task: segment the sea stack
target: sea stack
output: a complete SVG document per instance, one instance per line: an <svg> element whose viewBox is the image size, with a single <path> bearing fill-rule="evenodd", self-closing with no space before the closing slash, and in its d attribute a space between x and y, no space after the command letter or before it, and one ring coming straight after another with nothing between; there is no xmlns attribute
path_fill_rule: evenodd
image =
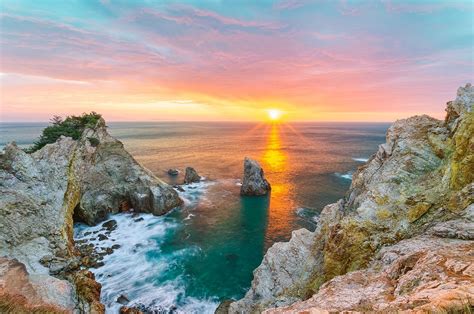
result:
<svg viewBox="0 0 474 314"><path fill-rule="evenodd" d="M201 178L195 169L191 167L186 167L185 171L185 175L184 182L186 184L195 183L193 182L198 182L202 179Z"/></svg>
<svg viewBox="0 0 474 314"><path fill-rule="evenodd" d="M243 181L240 194L247 196L260 196L268 194L271 189L269 182L265 179L263 170L259 163L256 161L245 156L244 165L244 172Z"/></svg>

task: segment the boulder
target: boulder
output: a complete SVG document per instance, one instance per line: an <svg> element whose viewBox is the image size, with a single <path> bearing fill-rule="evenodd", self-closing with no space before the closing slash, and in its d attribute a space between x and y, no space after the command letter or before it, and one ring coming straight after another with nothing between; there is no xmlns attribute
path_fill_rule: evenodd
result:
<svg viewBox="0 0 474 314"><path fill-rule="evenodd" d="M191 167L186 167L185 171L185 175L184 182L186 184L194 183L195 182L199 182L201 179L201 177L200 177L195 169Z"/></svg>
<svg viewBox="0 0 474 314"><path fill-rule="evenodd" d="M240 194L247 196L258 196L265 195L269 193L271 189L269 182L265 179L263 170L258 162L247 157L245 157L244 164L244 172Z"/></svg>

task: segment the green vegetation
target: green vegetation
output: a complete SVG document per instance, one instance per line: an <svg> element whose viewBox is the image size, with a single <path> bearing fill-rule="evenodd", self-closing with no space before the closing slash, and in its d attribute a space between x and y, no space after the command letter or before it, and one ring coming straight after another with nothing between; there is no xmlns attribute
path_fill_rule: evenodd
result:
<svg viewBox="0 0 474 314"><path fill-rule="evenodd" d="M27 152L31 153L36 151L48 144L56 142L57 139L62 136L70 137L76 140L80 138L83 132L87 128L94 128L101 117L101 115L95 112L92 112L88 114L85 113L80 116L67 116L64 120L58 116L54 116L51 120L51 124L43 130L42 134L39 139L35 142L33 146L28 149ZM95 138L88 138L92 146L97 146L100 142Z"/></svg>

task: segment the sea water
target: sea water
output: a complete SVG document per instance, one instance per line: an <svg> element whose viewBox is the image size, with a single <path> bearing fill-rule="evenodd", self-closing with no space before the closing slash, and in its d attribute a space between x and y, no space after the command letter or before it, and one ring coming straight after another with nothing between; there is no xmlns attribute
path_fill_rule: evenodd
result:
<svg viewBox="0 0 474 314"><path fill-rule="evenodd" d="M185 186L180 195L185 202L183 206L160 218L145 214L133 218L130 214L120 214L109 217L117 221L117 227L105 241L99 241L86 232L100 231L101 226L91 227L76 223L75 239L88 239L100 248L117 244L121 247L104 258L104 266L92 270L102 285L102 299L109 313L116 313L121 305L115 301L122 293L130 300L129 305L140 304L163 312L172 311L187 313L212 313L221 300L242 298L252 281L252 271L259 265L266 250L276 241L288 241L292 231L300 228L315 229L320 211L324 206L341 198L350 186L352 173L368 159L385 140L385 134L388 124L327 123L261 124L239 123L157 122L123 123L109 123L109 132L122 141L129 152L142 164L169 184L182 184L184 167L192 166L205 178L202 182ZM273 189L269 197L240 197L239 192L245 155L260 162ZM23 147L29 146L40 133L45 124L1 124L0 129L0 146L14 139ZM169 177L166 172L171 168L177 168L182 172L176 177Z"/></svg>

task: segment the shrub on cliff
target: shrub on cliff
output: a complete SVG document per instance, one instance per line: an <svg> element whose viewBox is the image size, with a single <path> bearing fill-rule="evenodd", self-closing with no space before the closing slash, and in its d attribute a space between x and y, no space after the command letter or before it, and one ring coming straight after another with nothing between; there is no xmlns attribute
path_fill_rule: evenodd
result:
<svg viewBox="0 0 474 314"><path fill-rule="evenodd" d="M32 153L42 148L47 144L56 142L57 139L62 136L70 137L76 140L80 138L83 132L87 128L94 128L102 116L96 112L92 112L87 114L85 113L80 116L67 116L64 120L58 116L54 116L51 120L51 124L43 130L41 135L32 147L28 148L26 152Z"/></svg>

